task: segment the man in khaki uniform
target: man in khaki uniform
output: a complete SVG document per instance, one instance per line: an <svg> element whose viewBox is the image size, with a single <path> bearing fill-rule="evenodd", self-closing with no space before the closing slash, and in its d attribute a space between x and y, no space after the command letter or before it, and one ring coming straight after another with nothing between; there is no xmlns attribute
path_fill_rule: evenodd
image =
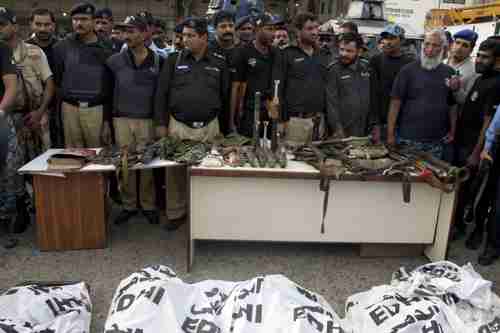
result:
<svg viewBox="0 0 500 333"><path fill-rule="evenodd" d="M228 110L229 88L229 73L225 57L208 50L208 30L207 20L200 18L191 18L184 22L183 33L183 38L187 50L170 55L161 72L155 99L155 117L160 125L157 129L157 136L162 137L168 135L182 140L187 139L205 142L210 142L220 133L218 116ZM185 216L187 200L186 199L187 171L185 167L171 168L167 171L167 216L169 220L178 220ZM179 224L168 224L167 229L176 229Z"/></svg>
<svg viewBox="0 0 500 333"><path fill-rule="evenodd" d="M127 49L109 58L107 64L114 76L113 121L116 143L121 147L133 144L144 145L154 140L153 113L154 94L161 65L163 61L160 56L145 46L145 36L148 22L139 16L128 16L123 23L125 40ZM143 214L152 224L158 223L158 215L155 207L153 174L152 170L142 170L141 175L140 202ZM122 197L125 208L115 221L115 225L123 223L137 213L136 173L131 171L127 188L122 188Z"/></svg>
<svg viewBox="0 0 500 333"><path fill-rule="evenodd" d="M19 39L17 34L18 28L15 15L10 9L0 7L0 38L5 41L13 51L13 58L17 68L18 83L17 88L16 100L13 106L13 119L16 128L19 144L24 153L24 160L29 161L36 157L50 147L50 136L48 122L48 107L54 95L54 85L51 72L46 55L38 46L26 43Z"/></svg>
<svg viewBox="0 0 500 333"><path fill-rule="evenodd" d="M74 33L54 46L55 80L62 102L61 106L66 147L87 148L94 148L110 142L110 132L105 130L103 115L111 112L103 112L103 108L111 108L112 86L112 76L106 65L106 61L112 54L111 44L97 35L95 31L95 7L87 1L74 6L71 11L71 15Z"/></svg>

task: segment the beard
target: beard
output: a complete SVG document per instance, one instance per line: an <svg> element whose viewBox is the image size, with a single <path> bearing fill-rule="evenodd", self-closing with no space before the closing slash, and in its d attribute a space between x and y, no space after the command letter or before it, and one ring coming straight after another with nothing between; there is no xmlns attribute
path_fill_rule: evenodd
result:
<svg viewBox="0 0 500 333"><path fill-rule="evenodd" d="M438 56L434 57L430 57L426 56L423 50L424 49L422 49L420 57L421 65L425 70L429 70L429 71L433 70L438 67L441 63L443 58L444 52L444 50L441 51Z"/></svg>
<svg viewBox="0 0 500 333"><path fill-rule="evenodd" d="M485 64L476 63L475 65L475 69L478 74L485 74L493 70L494 68L494 64L487 65Z"/></svg>

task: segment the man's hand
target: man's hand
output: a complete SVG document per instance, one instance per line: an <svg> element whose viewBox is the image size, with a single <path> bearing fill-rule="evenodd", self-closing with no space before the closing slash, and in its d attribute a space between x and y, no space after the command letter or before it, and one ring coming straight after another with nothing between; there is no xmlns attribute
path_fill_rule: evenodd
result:
<svg viewBox="0 0 500 333"><path fill-rule="evenodd" d="M156 139L160 139L166 137L168 134L167 127L165 126L158 126L155 131Z"/></svg>
<svg viewBox="0 0 500 333"><path fill-rule="evenodd" d="M481 154L479 152L473 151L471 155L468 157L466 162L467 166L476 167L479 165L480 161L480 156Z"/></svg>
<svg viewBox="0 0 500 333"><path fill-rule="evenodd" d="M41 110L35 110L37 111L33 111L28 114L23 118L24 124L31 129L35 129L40 127L41 125L41 120L44 114L45 113Z"/></svg>
<svg viewBox="0 0 500 333"><path fill-rule="evenodd" d="M460 89L462 85L462 80L460 76L456 75L455 75L447 79L446 80L446 84L452 91L456 91Z"/></svg>
<svg viewBox="0 0 500 333"><path fill-rule="evenodd" d="M453 142L454 140L454 134L450 132L443 138L443 142L447 144L449 144Z"/></svg>
<svg viewBox="0 0 500 333"><path fill-rule="evenodd" d="M287 134L288 126L288 121L284 122L279 122L278 125L278 133L280 133L280 137L282 138L285 138Z"/></svg>
<svg viewBox="0 0 500 333"><path fill-rule="evenodd" d="M381 130L379 125L375 125L372 130L372 140L375 144L379 144L381 140Z"/></svg>
<svg viewBox="0 0 500 333"><path fill-rule="evenodd" d="M108 121L104 121L101 128L100 135L101 144L102 146L106 146L111 145L111 126L109 122Z"/></svg>
<svg viewBox="0 0 500 333"><path fill-rule="evenodd" d="M483 150L480 155L480 159L482 160L486 160L493 161L493 159L490 154L487 150Z"/></svg>
<svg viewBox="0 0 500 333"><path fill-rule="evenodd" d="M396 144L396 138L394 134L392 134L388 133L387 138L387 144L391 146L397 145Z"/></svg>

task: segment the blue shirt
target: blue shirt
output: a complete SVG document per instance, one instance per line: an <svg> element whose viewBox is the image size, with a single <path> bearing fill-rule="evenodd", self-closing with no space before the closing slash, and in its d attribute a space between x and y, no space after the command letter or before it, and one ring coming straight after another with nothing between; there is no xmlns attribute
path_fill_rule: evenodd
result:
<svg viewBox="0 0 500 333"><path fill-rule="evenodd" d="M500 106L498 106L496 110L496 112L493 119L490 124L486 132L486 135L485 150L489 152L489 153L493 153L491 151L492 146L495 142L495 134L500 128Z"/></svg>

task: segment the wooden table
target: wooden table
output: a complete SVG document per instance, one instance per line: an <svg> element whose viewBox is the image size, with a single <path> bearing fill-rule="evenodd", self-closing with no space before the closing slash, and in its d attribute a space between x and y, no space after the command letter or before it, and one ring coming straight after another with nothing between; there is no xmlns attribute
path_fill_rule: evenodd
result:
<svg viewBox="0 0 500 333"><path fill-rule="evenodd" d="M37 243L40 250L47 251L106 248L107 238L107 223L106 194L107 190L106 173L115 172L115 167L110 165L100 165L90 164L75 172L55 172L47 170L47 161L49 157L63 150L61 149L51 149L18 170L19 173L33 175L35 198L37 233ZM157 159L147 165L140 165L130 169L133 170L159 168L178 165L174 162Z"/></svg>
<svg viewBox="0 0 500 333"><path fill-rule="evenodd" d="M287 169L219 168L194 167L190 169L190 213L188 254L190 270L193 263L196 240L278 241L283 242L314 242L359 243L363 246L372 246L376 244L425 244L424 254L432 261L445 260L449 231L455 204L455 192L448 194L430 186L417 177L411 178L411 203L403 203L401 182L398 178L378 176L362 180L358 177L346 175L341 181L331 181L328 212L326 216L325 233L320 232L323 209L324 192L320 191L319 183L320 175L316 169L304 163L291 161Z"/></svg>

